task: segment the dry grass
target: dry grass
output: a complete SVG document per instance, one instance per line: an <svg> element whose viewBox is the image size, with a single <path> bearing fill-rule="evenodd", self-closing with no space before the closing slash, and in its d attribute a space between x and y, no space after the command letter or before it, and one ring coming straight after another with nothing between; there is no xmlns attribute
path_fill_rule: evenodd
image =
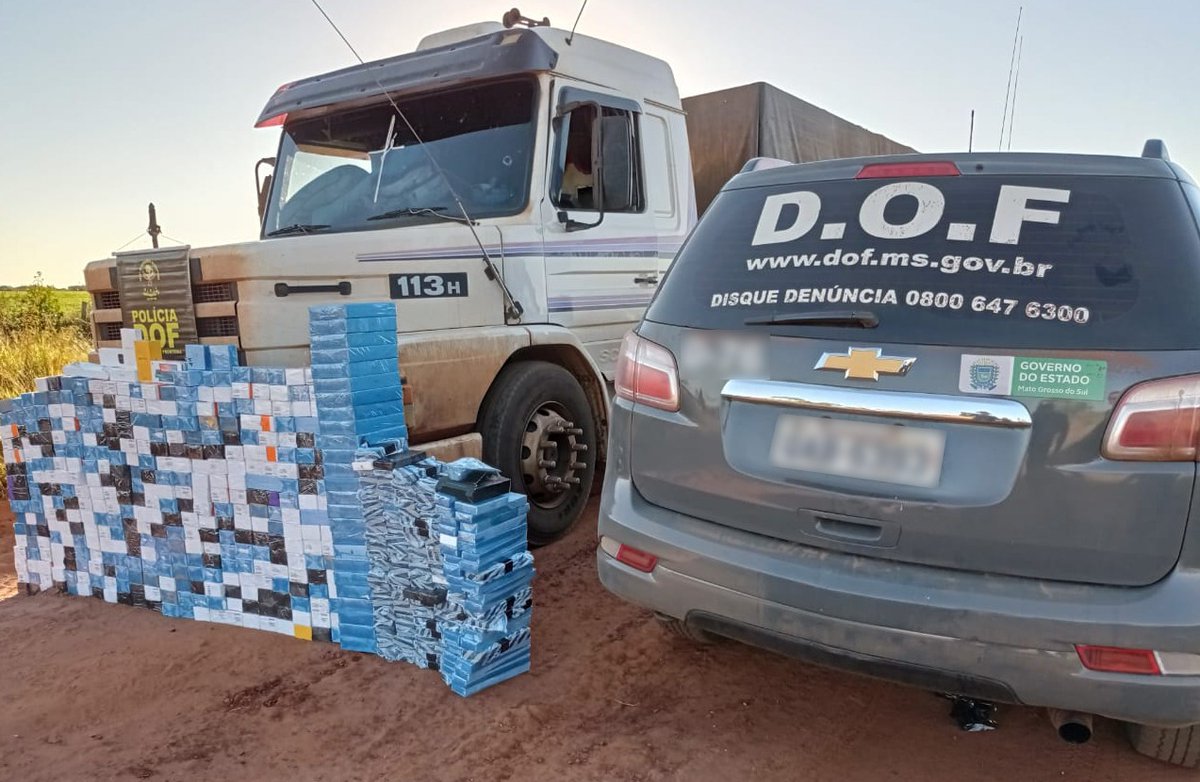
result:
<svg viewBox="0 0 1200 782"><path fill-rule="evenodd" d="M12 398L24 392L33 390L35 378L58 374L66 364L86 359L91 344L75 327L40 331L26 330L0 334L0 399Z"/></svg>
<svg viewBox="0 0 1200 782"><path fill-rule="evenodd" d="M8 399L34 389L34 380L38 377L58 374L67 363L86 359L91 343L74 327L34 331L20 331L0 332L0 399ZM4 462L0 459L0 499L5 495L3 491L5 475Z"/></svg>
<svg viewBox="0 0 1200 782"><path fill-rule="evenodd" d="M65 364L86 359L90 346L86 322L80 318L79 292L57 290L43 284L38 274L32 285L18 291L4 291L0 299L0 399L9 399L34 389L36 378L60 374ZM3 489L4 465L0 459L0 489Z"/></svg>

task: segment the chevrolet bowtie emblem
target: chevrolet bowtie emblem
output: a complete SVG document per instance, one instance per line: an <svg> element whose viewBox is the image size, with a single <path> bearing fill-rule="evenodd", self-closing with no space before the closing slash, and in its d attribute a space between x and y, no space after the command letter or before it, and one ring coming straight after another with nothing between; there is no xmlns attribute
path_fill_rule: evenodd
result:
<svg viewBox="0 0 1200 782"><path fill-rule="evenodd" d="M831 353L823 353L814 368L820 370L829 370L844 371L845 379L878 380L880 374L905 375L916 361L915 357L882 356L879 348L849 348L847 354Z"/></svg>

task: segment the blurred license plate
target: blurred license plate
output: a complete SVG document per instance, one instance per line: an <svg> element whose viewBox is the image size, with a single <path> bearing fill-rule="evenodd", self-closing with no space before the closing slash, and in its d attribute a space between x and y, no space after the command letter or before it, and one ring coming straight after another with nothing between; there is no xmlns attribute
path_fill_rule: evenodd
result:
<svg viewBox="0 0 1200 782"><path fill-rule="evenodd" d="M778 419L769 457L773 464L787 469L820 473L897 484L926 487L935 487L940 479L944 448L944 432L916 427L829 419L806 416L784 415Z"/></svg>

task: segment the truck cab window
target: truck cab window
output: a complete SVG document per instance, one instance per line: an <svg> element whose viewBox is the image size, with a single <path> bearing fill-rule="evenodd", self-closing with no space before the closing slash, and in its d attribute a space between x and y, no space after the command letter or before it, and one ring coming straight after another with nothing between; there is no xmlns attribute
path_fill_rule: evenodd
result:
<svg viewBox="0 0 1200 782"><path fill-rule="evenodd" d="M596 117L595 105L583 105L561 117L558 136L557 161L552 189L554 204L559 208L598 211L596 177L600 171L593 146ZM601 141L600 158L602 165L604 208L605 212L641 212L645 204L641 177L640 154L635 116L628 111L603 107L600 122Z"/></svg>
<svg viewBox="0 0 1200 782"><path fill-rule="evenodd" d="M388 103L348 109L318 117L298 119L285 125L277 167L278 174L264 222L264 236L295 226L319 226L321 230L338 231L385 228L453 216L458 212L456 195L474 218L520 213L527 202L536 124L532 117L537 85L531 80L480 85L397 99L416 136Z"/></svg>

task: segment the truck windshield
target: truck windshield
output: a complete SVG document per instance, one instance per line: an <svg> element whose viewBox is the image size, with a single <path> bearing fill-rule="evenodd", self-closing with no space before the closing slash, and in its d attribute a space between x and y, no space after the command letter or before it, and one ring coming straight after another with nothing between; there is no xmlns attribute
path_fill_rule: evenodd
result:
<svg viewBox="0 0 1200 782"><path fill-rule="evenodd" d="M528 199L531 162L535 136L532 118L536 88L532 79L477 86L396 100L402 111L425 144L424 150L390 103L346 110L316 118L293 121L285 126L275 181L263 227L263 236L372 229L461 216L450 188L459 196L472 218L513 214L523 209Z"/></svg>

